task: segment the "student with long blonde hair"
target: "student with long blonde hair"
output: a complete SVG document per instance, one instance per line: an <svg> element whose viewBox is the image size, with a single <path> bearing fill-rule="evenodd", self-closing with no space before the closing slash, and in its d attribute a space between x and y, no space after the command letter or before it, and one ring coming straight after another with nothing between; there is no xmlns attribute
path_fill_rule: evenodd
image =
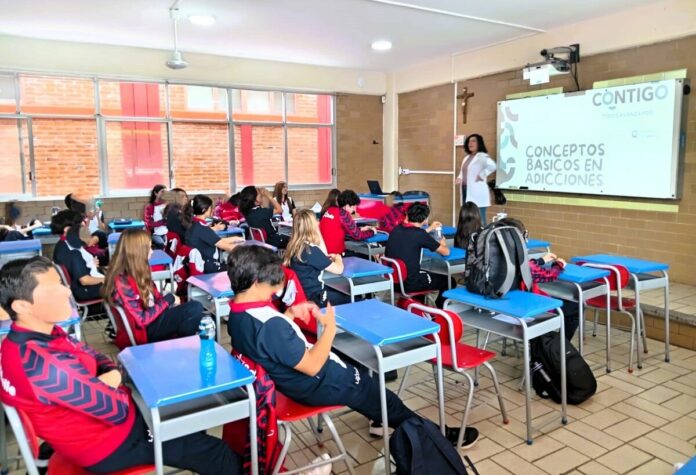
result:
<svg viewBox="0 0 696 475"><path fill-rule="evenodd" d="M284 264L295 272L299 278L308 300L312 301L323 308L329 302L334 305L350 302L350 297L346 295L329 288L325 288L321 277L324 270L340 275L343 271L344 265L340 254L327 255L326 247L322 238L314 212L306 209L296 211L293 221L293 231L284 256Z"/></svg>
<svg viewBox="0 0 696 475"><path fill-rule="evenodd" d="M159 341L180 337L195 335L204 313L203 307L199 302L193 301L178 305L179 301L177 297L170 293L162 296L152 281L149 259L152 253L150 234L143 230L130 229L123 232L119 240L103 285L103 295L108 305L123 307L137 344ZM122 325L118 325L115 344L121 348L129 345L128 337Z"/></svg>

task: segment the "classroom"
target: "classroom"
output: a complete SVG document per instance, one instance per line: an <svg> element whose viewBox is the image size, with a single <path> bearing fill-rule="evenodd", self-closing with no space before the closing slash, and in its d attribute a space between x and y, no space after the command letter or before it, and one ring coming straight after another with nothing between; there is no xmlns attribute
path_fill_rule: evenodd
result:
<svg viewBox="0 0 696 475"><path fill-rule="evenodd" d="M696 0L512 1L464 2L453 0L309 0L281 1L163 0L108 2L27 0L2 4L0 19L0 418L0 475L111 473L387 474L696 475L696 103L691 96L691 74L696 70Z"/></svg>

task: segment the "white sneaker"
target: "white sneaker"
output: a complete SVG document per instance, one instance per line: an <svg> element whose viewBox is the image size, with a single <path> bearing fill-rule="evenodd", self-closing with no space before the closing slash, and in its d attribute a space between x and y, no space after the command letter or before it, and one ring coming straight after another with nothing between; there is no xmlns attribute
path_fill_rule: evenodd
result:
<svg viewBox="0 0 696 475"><path fill-rule="evenodd" d="M332 463L328 463L305 471L299 472L299 475L330 475L332 471ZM325 453L315 459L310 463L314 464L319 463L323 461L329 460L331 458L329 454Z"/></svg>
<svg viewBox="0 0 696 475"><path fill-rule="evenodd" d="M377 423L373 421L371 421L371 423L369 427L369 434L373 437L383 437L384 433L383 427L381 423ZM389 427L389 434L393 433L393 429Z"/></svg>

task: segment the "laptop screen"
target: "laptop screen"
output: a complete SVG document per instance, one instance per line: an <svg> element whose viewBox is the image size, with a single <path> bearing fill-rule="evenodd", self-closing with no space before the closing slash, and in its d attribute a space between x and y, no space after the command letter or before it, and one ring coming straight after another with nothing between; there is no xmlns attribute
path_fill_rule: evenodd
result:
<svg viewBox="0 0 696 475"><path fill-rule="evenodd" d="M373 180L367 180L367 183L370 193L376 195L382 195L384 194L379 183L379 181Z"/></svg>

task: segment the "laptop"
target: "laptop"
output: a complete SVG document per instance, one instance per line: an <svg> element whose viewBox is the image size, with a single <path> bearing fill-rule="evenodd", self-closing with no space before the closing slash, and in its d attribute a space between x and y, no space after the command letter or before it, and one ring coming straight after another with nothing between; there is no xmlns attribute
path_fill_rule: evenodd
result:
<svg viewBox="0 0 696 475"><path fill-rule="evenodd" d="M375 180L367 180L367 183L370 193L374 195L385 195L381 188L379 181Z"/></svg>

